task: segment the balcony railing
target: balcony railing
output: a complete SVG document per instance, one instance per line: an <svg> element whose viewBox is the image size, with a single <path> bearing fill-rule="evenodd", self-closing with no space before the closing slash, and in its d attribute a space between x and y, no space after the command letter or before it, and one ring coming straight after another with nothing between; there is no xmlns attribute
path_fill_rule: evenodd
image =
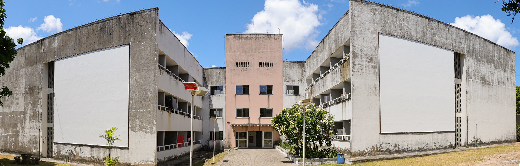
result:
<svg viewBox="0 0 520 166"><path fill-rule="evenodd" d="M326 108L333 105L338 104L351 99L351 95L350 93L348 94L344 94L334 99L324 103L320 104L319 107Z"/></svg>
<svg viewBox="0 0 520 166"><path fill-rule="evenodd" d="M348 61L350 57L350 54L347 54L345 58L341 59L339 62L332 66L331 67L331 68L323 73L320 74L320 77L319 77L314 80L312 80L312 82L306 87L305 91L306 91L312 87L315 83L322 79L327 75L334 70L338 69L341 65Z"/></svg>
<svg viewBox="0 0 520 166"><path fill-rule="evenodd" d="M189 146L189 142L183 142L185 143L180 143L167 145L161 146L157 146L157 150L158 152L161 151L170 150L182 147L187 147ZM194 144L201 144L201 140L197 140L199 141L194 141ZM179 146L180 145L182 146Z"/></svg>
<svg viewBox="0 0 520 166"><path fill-rule="evenodd" d="M163 66L159 64L158 63L159 70L162 71L166 72L166 73L177 80L181 82L183 82L185 81L178 76L169 70L167 69Z"/></svg>
<svg viewBox="0 0 520 166"><path fill-rule="evenodd" d="M158 110L165 111L169 113L172 113L185 116L191 117L191 114L187 112L183 112L182 110L178 110L173 108L165 107L167 106L158 105ZM195 114L194 119L202 120L202 117L197 115L196 116Z"/></svg>
<svg viewBox="0 0 520 166"><path fill-rule="evenodd" d="M338 141L350 141L350 135L337 135L333 138L336 138L333 140Z"/></svg>

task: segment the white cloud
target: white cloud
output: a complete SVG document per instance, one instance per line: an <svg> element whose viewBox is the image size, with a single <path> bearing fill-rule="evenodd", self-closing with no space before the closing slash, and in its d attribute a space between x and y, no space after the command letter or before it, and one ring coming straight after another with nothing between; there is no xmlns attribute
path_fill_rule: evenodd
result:
<svg viewBox="0 0 520 166"><path fill-rule="evenodd" d="M38 30L42 30L48 32L54 33L61 32L63 24L62 25L61 20L60 18L56 18L52 15L49 15L44 17L44 23L40 25L41 26L36 29Z"/></svg>
<svg viewBox="0 0 520 166"><path fill-rule="evenodd" d="M29 22L35 22L37 19L37 17L33 17L29 19Z"/></svg>
<svg viewBox="0 0 520 166"><path fill-rule="evenodd" d="M505 25L500 19L495 19L490 15L476 16L472 16L468 15L463 17L455 17L455 23L451 23L451 25L455 26L473 33L490 40L498 44L511 49L519 45L517 38L512 36L510 32L506 30Z"/></svg>
<svg viewBox="0 0 520 166"><path fill-rule="evenodd" d="M330 7L331 9L334 5L330 3L328 3L327 6L329 9L330 11Z"/></svg>
<svg viewBox="0 0 520 166"><path fill-rule="evenodd" d="M189 43L188 40L190 40L192 36L193 35L185 31L182 32L182 36L181 34L178 34L174 31L172 31L174 34L180 41L185 47L188 47Z"/></svg>
<svg viewBox="0 0 520 166"><path fill-rule="evenodd" d="M417 5L418 3L419 5L419 2L415 0L408 0L408 3L406 4L401 4L405 7L408 7Z"/></svg>
<svg viewBox="0 0 520 166"><path fill-rule="evenodd" d="M105 2L109 2L111 0L102 0ZM115 0L118 2L120 2L120 0Z"/></svg>
<svg viewBox="0 0 520 166"><path fill-rule="evenodd" d="M211 67L218 67L216 65L212 65Z"/></svg>
<svg viewBox="0 0 520 166"><path fill-rule="evenodd" d="M247 29L244 33L271 33L276 34L280 32L283 36L283 47L288 50L295 48L305 47L308 49L314 48L317 44L316 38L319 31L315 28L321 24L319 10L317 5L303 1L303 5L299 0L266 0L263 11L256 13L252 20L252 24L247 24Z"/></svg>
<svg viewBox="0 0 520 166"><path fill-rule="evenodd" d="M36 33L32 28L28 27L23 27L20 25L16 27L10 27L6 29L5 30L7 35L14 39L15 43L18 38L23 38L24 42L23 41L23 45L39 40L42 37L38 37Z"/></svg>

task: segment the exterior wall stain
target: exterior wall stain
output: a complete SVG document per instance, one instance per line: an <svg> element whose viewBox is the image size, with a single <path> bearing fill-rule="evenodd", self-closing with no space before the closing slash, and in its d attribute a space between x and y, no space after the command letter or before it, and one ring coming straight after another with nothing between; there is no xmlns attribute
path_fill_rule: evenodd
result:
<svg viewBox="0 0 520 166"><path fill-rule="evenodd" d="M155 34L157 29L158 19L158 8L153 8L112 17L83 25L55 34L19 48L17 56L4 76L0 78L0 84L10 87L14 94L10 97L2 100L6 103L0 109L0 150L6 152L38 154L38 145L44 144L38 136L43 137L47 133L39 133L41 123L46 123L46 119L42 119L43 101L42 97L47 93L46 83L43 83L45 63L56 60L98 50L124 45L130 45L130 70L129 133L129 149L113 149L113 155L120 156L120 162L131 164L156 164L155 154L156 148L155 113L157 96L156 75L156 59L158 52ZM81 145L55 144L53 158L62 159L66 158L72 161L100 161L105 155L106 148L85 146Z"/></svg>

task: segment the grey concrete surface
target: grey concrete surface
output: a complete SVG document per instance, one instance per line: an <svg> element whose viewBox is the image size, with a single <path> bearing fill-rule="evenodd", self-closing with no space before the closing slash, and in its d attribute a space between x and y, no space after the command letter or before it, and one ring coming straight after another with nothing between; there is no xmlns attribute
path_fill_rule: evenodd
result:
<svg viewBox="0 0 520 166"><path fill-rule="evenodd" d="M385 135L380 134L380 124L378 120L380 115L379 80L379 66L378 37L380 33L416 41L461 53L464 57L464 77L462 81L467 97L462 103L462 117L469 117L467 121L463 120L462 136L463 145L475 142L489 143L512 142L515 138L515 106L514 102L515 76L514 52L481 37L443 22L418 14L389 6L361 0L351 0L349 5L351 48L352 89L353 115L351 141L352 151L368 151L372 150L385 151L408 151L446 148L454 146L454 133L400 133ZM403 136L407 137L410 141L403 142ZM333 37L332 40L339 37Z"/></svg>
<svg viewBox="0 0 520 166"><path fill-rule="evenodd" d="M283 155L282 153L275 149L239 149L237 150L232 150L220 161L216 163L216 165L227 166L267 166L288 165L294 165L294 163Z"/></svg>
<svg viewBox="0 0 520 166"><path fill-rule="evenodd" d="M45 63L72 56L122 45L130 45L130 65L129 120L129 148L118 148L112 149L112 155L120 156L120 161L133 164L155 164L156 160L156 119L157 85L156 81L158 49L156 37L157 27L159 23L158 8L153 8L108 18L76 27L42 39L18 49L18 54L4 76L0 78L0 85L9 87L13 92L13 96L4 99L4 107L0 107L0 150L6 152L21 152L38 154L39 145L45 145L46 127L41 127L48 122L41 118L41 114L46 114L46 108L41 105L46 101L47 87L44 81L45 69ZM53 158L58 159L63 159L67 156L76 161L93 161L100 160L108 154L108 149L98 146L91 146L67 144L54 144Z"/></svg>

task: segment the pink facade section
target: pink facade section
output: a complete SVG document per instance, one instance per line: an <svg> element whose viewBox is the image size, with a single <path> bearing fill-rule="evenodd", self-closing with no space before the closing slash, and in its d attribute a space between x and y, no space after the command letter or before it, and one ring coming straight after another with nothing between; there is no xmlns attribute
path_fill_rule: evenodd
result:
<svg viewBox="0 0 520 166"><path fill-rule="evenodd" d="M273 141L278 140L280 135L270 127L265 127L266 124L271 124L272 117L260 117L260 109L265 108L272 109L272 115L273 117L280 113L283 108L283 83L282 34L227 34L226 39L226 120L228 146L235 147L235 131L273 131ZM249 108L249 118L237 117L237 108ZM249 94L236 94L236 89L237 85L245 85L249 86ZM260 94L260 86L264 86L272 85L272 94ZM233 125L244 125L253 127L233 127ZM264 125L264 127L254 127L256 125Z"/></svg>

